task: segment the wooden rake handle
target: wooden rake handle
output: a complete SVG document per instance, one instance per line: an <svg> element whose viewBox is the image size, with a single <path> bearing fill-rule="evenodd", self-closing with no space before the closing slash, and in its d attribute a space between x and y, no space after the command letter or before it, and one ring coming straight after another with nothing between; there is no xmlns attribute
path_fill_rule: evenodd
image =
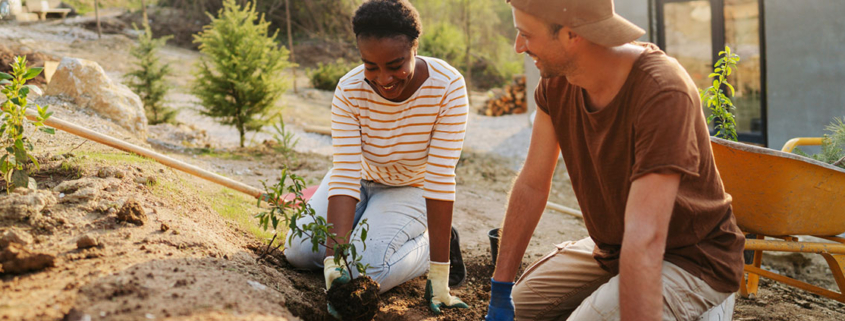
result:
<svg viewBox="0 0 845 321"><path fill-rule="evenodd" d="M90 140L124 151L136 154L140 156L152 159L164 165L224 186L249 195L256 198L260 198L265 193L261 190L208 171L161 154L114 138L107 135L101 134L54 117L50 117L42 123L46 125L69 133ZM33 121L37 121L38 116L37 112L31 109L26 109L26 117Z"/></svg>

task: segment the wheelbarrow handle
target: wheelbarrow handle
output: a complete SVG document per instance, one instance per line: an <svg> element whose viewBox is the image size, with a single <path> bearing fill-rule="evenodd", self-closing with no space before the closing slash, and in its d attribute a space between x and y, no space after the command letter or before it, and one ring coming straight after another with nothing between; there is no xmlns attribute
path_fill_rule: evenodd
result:
<svg viewBox="0 0 845 321"><path fill-rule="evenodd" d="M781 150L784 152L791 153L795 147L800 146L821 145L824 138L818 137L796 137L798 138L793 138L786 142Z"/></svg>

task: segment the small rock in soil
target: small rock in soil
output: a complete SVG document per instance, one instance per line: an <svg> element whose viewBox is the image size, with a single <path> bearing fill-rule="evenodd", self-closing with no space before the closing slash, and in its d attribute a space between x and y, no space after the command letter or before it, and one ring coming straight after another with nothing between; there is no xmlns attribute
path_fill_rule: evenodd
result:
<svg viewBox="0 0 845 321"><path fill-rule="evenodd" d="M56 199L50 191L40 190L22 189L18 188L11 194L0 194L0 218L16 220L21 220L27 217L34 218L41 216L41 211L56 204Z"/></svg>
<svg viewBox="0 0 845 321"><path fill-rule="evenodd" d="M143 225L147 222L147 217L142 206L138 201L133 199L126 202L117 213L117 220L132 223L138 225Z"/></svg>
<svg viewBox="0 0 845 321"><path fill-rule="evenodd" d="M4 250L0 254L0 265L2 265L3 273L10 274L20 274L33 271L39 271L46 268L55 266L55 256L50 254L40 253L34 253L27 250L21 245L16 243L12 243Z"/></svg>
<svg viewBox="0 0 845 321"><path fill-rule="evenodd" d="M103 167L98 170L97 176L101 178L107 178L111 177L120 178L118 179L125 177L125 173L121 170L113 167Z"/></svg>
<svg viewBox="0 0 845 321"><path fill-rule="evenodd" d="M153 185L157 184L157 178L154 176L140 176L135 178L135 182L139 184L148 185Z"/></svg>
<svg viewBox="0 0 845 321"><path fill-rule="evenodd" d="M71 194L68 194L63 197L60 202L63 203L83 203L95 199L99 197L99 190L91 187L82 188L77 190Z"/></svg>
<svg viewBox="0 0 845 321"><path fill-rule="evenodd" d="M169 230L170 229L169 225L168 225L165 223L161 223L160 231L165 232Z"/></svg>
<svg viewBox="0 0 845 321"><path fill-rule="evenodd" d="M22 245L30 245L33 241L33 237L28 233L17 228L13 227L2 234L4 235L0 239L0 249L5 249L10 243L16 243Z"/></svg>
<svg viewBox="0 0 845 321"><path fill-rule="evenodd" d="M99 244L97 239L88 234L81 236L77 241L77 248L80 249L84 249L98 246Z"/></svg>

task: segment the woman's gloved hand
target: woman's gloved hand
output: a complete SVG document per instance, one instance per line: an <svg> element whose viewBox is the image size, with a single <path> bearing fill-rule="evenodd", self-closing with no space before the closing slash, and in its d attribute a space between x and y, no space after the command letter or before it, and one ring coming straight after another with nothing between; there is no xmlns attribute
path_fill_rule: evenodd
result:
<svg viewBox="0 0 845 321"><path fill-rule="evenodd" d="M339 265L334 262L334 256L329 256L324 259L324 275L326 283L326 288L327 292L332 286L348 283L351 279L346 266L343 260ZM332 307L331 303L328 303L327 310L333 317L339 320L341 319L340 314Z"/></svg>
<svg viewBox="0 0 845 321"><path fill-rule="evenodd" d="M514 282L502 282L496 281L491 278L491 296L487 314L485 318L486 321L506 321L514 320L514 311L515 309L512 297L512 287L514 286Z"/></svg>
<svg viewBox="0 0 845 321"><path fill-rule="evenodd" d="M425 291L425 298L431 310L436 314L440 314L443 307L452 308L468 308L468 305L455 296L450 295L450 290L448 286L450 262L443 263L439 262L431 262L428 279Z"/></svg>

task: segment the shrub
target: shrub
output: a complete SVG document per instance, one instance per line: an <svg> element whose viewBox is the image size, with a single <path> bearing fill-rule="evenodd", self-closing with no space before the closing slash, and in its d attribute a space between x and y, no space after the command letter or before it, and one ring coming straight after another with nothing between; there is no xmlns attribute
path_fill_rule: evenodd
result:
<svg viewBox="0 0 845 321"><path fill-rule="evenodd" d="M707 77L714 78L712 86L700 91L701 99L711 111L711 115L707 119L708 123L714 123L714 127L717 131L716 136L733 141L737 141L736 122L732 112L735 108L731 100L724 92L723 87L729 88L731 92L731 96L735 96L735 90L733 86L727 82L727 78L741 58L737 55L732 53L730 47L726 46L725 50L719 53L721 57L714 66L714 72Z"/></svg>
<svg viewBox="0 0 845 321"><path fill-rule="evenodd" d="M336 60L334 63L326 63L328 64L318 63L317 69L309 69L307 73L310 79L312 86L317 89L333 91L335 90L339 81L344 75L357 66L356 64L347 62L341 58Z"/></svg>
<svg viewBox="0 0 845 321"><path fill-rule="evenodd" d="M275 151L283 156L288 164L297 160L294 151L295 146L299 143L299 138L295 138L294 133L286 129L281 113L278 118L278 123L273 124L273 129L275 133L273 133L273 138L276 142L273 147ZM290 167L287 164L286 167Z"/></svg>
<svg viewBox="0 0 845 321"><path fill-rule="evenodd" d="M144 105L148 123L153 125L173 121L178 111L163 105L164 98L170 86L163 80L170 72L169 64L162 64L157 56L158 50L173 36L167 36L156 39L152 38L152 31L147 21L143 22L144 31L138 38L139 44L130 50L130 54L138 60L133 63L137 69L128 72L124 77L127 82L127 86L139 95ZM138 31L137 27L133 24L134 29Z"/></svg>
<svg viewBox="0 0 845 321"><path fill-rule="evenodd" d="M420 41L419 53L424 56L439 58L460 69L464 70L466 47L466 43L463 31L450 22L439 22L422 34Z"/></svg>
<svg viewBox="0 0 845 321"><path fill-rule="evenodd" d="M288 86L283 70L294 65L288 61L289 51L275 42L277 32L270 35L268 29L269 23L256 13L254 4L249 3L243 8L234 0L226 0L223 7L209 25L205 26L200 34L194 36L200 50L204 55L198 64L194 86L192 92L200 99L202 106L201 113L219 120L222 124L236 126L240 136L240 147L244 146L245 132L259 130L267 121L265 117Z"/></svg>
<svg viewBox="0 0 845 321"><path fill-rule="evenodd" d="M29 152L34 150L32 142L24 135L26 114L28 103L27 95L31 92L40 94L41 90L37 87L32 85L25 85L26 81L35 78L44 68L27 68L25 57L16 57L12 65L12 75L0 72L0 86L3 86L1 91L7 99L2 106L2 125L0 125L0 142L7 153L0 158L0 170L6 183L7 194L15 187L23 187L36 188L34 179L29 178L25 166L28 159L38 168L40 164ZM47 106L42 107L36 104L38 114L36 120L29 122L40 130L49 134L54 134L54 128L43 127L43 121L49 118L53 112L47 112Z"/></svg>
<svg viewBox="0 0 845 321"><path fill-rule="evenodd" d="M825 128L831 134L825 134L822 141L821 148L821 152L813 155L809 155L800 149L796 148L794 152L797 154L840 167L845 168L845 123L843 119L835 118L833 122Z"/></svg>

